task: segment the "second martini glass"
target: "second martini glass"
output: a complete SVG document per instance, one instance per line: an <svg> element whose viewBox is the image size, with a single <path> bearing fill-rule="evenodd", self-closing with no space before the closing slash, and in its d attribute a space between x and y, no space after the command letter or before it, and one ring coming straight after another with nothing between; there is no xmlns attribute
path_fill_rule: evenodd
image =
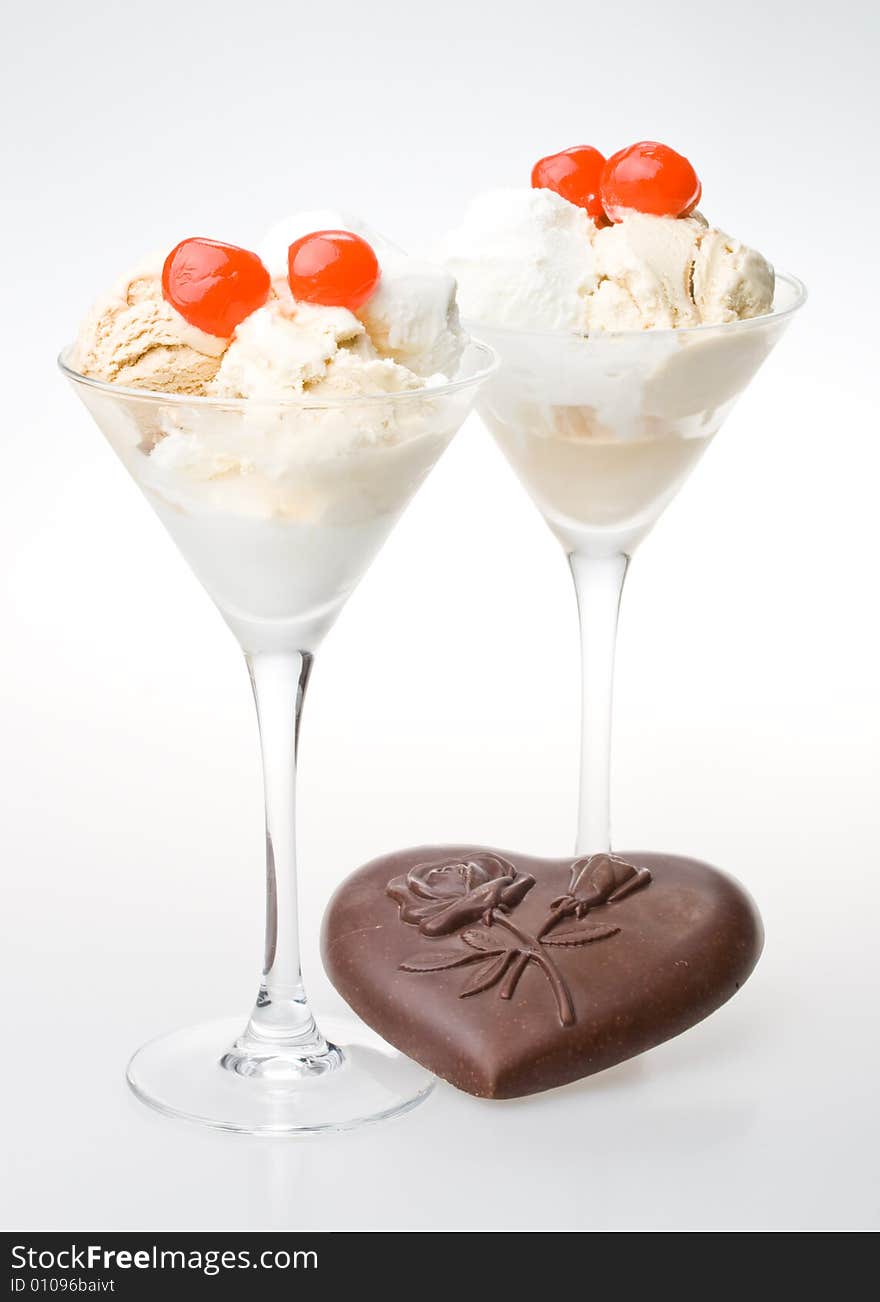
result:
<svg viewBox="0 0 880 1302"><path fill-rule="evenodd" d="M479 387L495 366L491 348L471 342L454 377L448 383L403 393L323 399L308 395L283 401L239 400L144 392L86 378L60 359L64 372L217 605L245 653L257 707L265 784L267 880L265 960L251 1018L231 1017L172 1032L142 1047L128 1064L128 1081L137 1096L160 1111L226 1129L272 1135L342 1129L407 1110L425 1097L434 1082L428 1073L395 1051L330 1044L317 1027L304 991L300 960L295 833L296 748L301 711L314 651L418 487L470 410Z"/></svg>
<svg viewBox="0 0 880 1302"><path fill-rule="evenodd" d="M630 557L700 459L736 401L771 352L805 298L804 286L792 276L777 275L774 310L769 315L722 325L584 336L506 329L482 321L471 326L500 352L502 366L480 400L481 415L568 556L579 605L582 654L581 774L576 854L583 855L610 851L610 756L614 653L620 599Z"/></svg>

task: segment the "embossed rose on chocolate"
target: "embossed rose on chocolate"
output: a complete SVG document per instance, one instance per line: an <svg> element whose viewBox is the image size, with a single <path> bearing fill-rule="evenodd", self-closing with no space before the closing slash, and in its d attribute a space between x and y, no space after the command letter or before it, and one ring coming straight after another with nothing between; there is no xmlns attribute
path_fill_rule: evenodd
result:
<svg viewBox="0 0 880 1302"><path fill-rule="evenodd" d="M502 856L490 853L479 853L462 860L442 860L418 864L406 874L395 878L387 884L387 893L399 904L401 921L418 927L425 936L445 935L480 919L491 925L493 909L505 911L519 903L536 882L531 875L519 871Z"/></svg>
<svg viewBox="0 0 880 1302"><path fill-rule="evenodd" d="M609 853L597 853L575 861L572 867L569 894L577 900L579 917L587 910L614 899L618 899L650 882L652 874L646 869L640 868L619 856Z"/></svg>
<svg viewBox="0 0 880 1302"><path fill-rule="evenodd" d="M572 863L568 892L552 901L550 915L539 932L540 937L546 936L561 919L573 915L580 920L595 907L620 900L632 892L650 884L652 879L649 869L640 868L619 856L609 853L599 852L576 860Z"/></svg>

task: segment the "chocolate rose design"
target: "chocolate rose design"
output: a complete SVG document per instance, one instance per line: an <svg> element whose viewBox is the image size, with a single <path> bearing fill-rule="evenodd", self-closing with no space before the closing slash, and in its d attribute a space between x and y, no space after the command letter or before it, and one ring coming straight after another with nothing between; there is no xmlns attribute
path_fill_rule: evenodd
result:
<svg viewBox="0 0 880 1302"><path fill-rule="evenodd" d="M651 881L651 873L611 854L596 854L572 862L568 892L552 901L542 924L530 934L509 915L536 883L531 875L519 872L510 861L495 853L477 853L465 859L423 863L390 881L385 890L399 905L401 922L417 927L421 934L432 939L458 932L459 945L454 948L432 946L408 956L399 965L400 971L425 974L469 967L468 979L458 992L460 999L482 994L495 986L502 1000L511 1000L524 973L530 967L539 969L552 991L560 1025L572 1026L577 1018L568 984L557 960L566 951L616 936L621 928L613 921L582 921L591 909L614 902ZM566 929L554 930L560 921L573 915L577 921Z"/></svg>
<svg viewBox="0 0 880 1302"><path fill-rule="evenodd" d="M551 913L538 935L543 938L563 917L574 915L579 921L593 908L613 902L650 883L651 875L648 869L640 868L611 853L598 853L576 860L572 865L568 892L552 902Z"/></svg>
<svg viewBox="0 0 880 1302"><path fill-rule="evenodd" d="M401 921L418 927L423 935L433 937L449 934L468 924L481 920L491 926L494 910L506 911L519 903L536 882L531 875L520 872L502 856L489 853L479 853L459 861L443 860L416 865L406 874L393 879L387 885L387 893L399 904Z"/></svg>

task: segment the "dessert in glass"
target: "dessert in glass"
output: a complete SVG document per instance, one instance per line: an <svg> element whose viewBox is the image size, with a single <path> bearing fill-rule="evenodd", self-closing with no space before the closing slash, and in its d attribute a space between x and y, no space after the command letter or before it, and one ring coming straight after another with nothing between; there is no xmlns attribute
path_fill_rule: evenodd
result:
<svg viewBox="0 0 880 1302"><path fill-rule="evenodd" d="M459 301L467 323L499 352L502 366L484 391L478 408L491 432L568 556L579 604L582 650L581 781L576 853L610 853L610 741L614 648L620 595L631 555L703 455L729 412L784 332L806 295L798 279L775 272L760 254L711 225L696 211L702 188L690 162L669 147L648 140L606 158L592 146L577 146L540 160L533 169L531 187L492 191L478 198L442 244L441 256L459 283Z"/></svg>
<svg viewBox="0 0 880 1302"><path fill-rule="evenodd" d="M492 349L469 338L459 323L454 280L445 270L416 261L351 218L324 212L302 214L278 223L257 253L213 240L192 239L132 270L95 305L60 366L215 602L244 651L257 705L265 783L267 882L265 961L253 1012L162 1035L133 1055L126 1076L136 1095L160 1111L232 1130L275 1135L340 1129L407 1110L426 1096L433 1083L429 1073L388 1048L332 1045L319 1031L303 991L298 930L294 798L299 717L314 652L396 521L462 422L494 364Z"/></svg>

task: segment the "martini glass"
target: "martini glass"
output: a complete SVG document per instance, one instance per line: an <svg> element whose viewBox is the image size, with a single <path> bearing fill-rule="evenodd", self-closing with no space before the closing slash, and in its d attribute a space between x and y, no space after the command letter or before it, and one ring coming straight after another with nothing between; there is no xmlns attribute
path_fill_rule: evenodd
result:
<svg viewBox="0 0 880 1302"><path fill-rule="evenodd" d="M471 341L455 377L443 385L402 393L326 399L311 395L285 401L235 400L147 392L95 381L74 371L62 355L60 366L213 599L245 653L257 707L265 785L267 880L265 959L252 1015L212 1021L165 1035L141 1048L128 1064L127 1079L136 1096L160 1111L228 1130L271 1135L344 1129L409 1110L429 1093L434 1080L420 1067L388 1048L334 1045L319 1032L304 992L300 958L295 841L296 752L301 710L314 652L400 515L472 407L478 389L496 365L491 348Z"/></svg>
<svg viewBox="0 0 880 1302"><path fill-rule="evenodd" d="M804 286L792 276L777 275L774 309L768 315L716 326L592 335L516 331L482 322L472 326L499 351L502 366L484 392L478 408L488 427L568 556L579 606L582 656L581 770L576 854L610 852L610 760L614 651L621 592L631 556L701 458L736 401L771 352L805 298Z"/></svg>

